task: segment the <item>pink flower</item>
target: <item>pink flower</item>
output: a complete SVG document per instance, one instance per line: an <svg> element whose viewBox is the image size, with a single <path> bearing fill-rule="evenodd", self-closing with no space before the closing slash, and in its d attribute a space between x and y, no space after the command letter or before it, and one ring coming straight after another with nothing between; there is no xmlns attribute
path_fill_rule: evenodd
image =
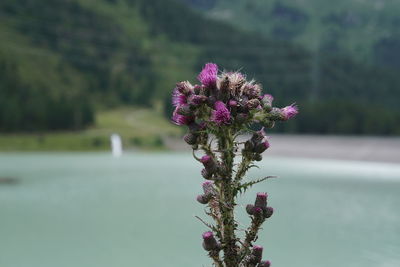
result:
<svg viewBox="0 0 400 267"><path fill-rule="evenodd" d="M182 105L187 104L187 96L186 96L180 92L178 88L175 88L172 94L172 103L174 107L177 107Z"/></svg>
<svg viewBox="0 0 400 267"><path fill-rule="evenodd" d="M208 251L214 250L218 250L220 246L219 244L215 238L212 232L208 231L210 232L207 232L203 233L202 238L203 236L203 248Z"/></svg>
<svg viewBox="0 0 400 267"><path fill-rule="evenodd" d="M221 101L217 101L214 106L214 111L213 109L211 120L217 124L217 125L228 124L229 124L230 120L230 113L225 104Z"/></svg>
<svg viewBox="0 0 400 267"><path fill-rule="evenodd" d="M188 116L180 115L178 112L178 110L180 106L177 106L173 113L172 120L173 123L180 126L183 125L187 125L194 121L192 116Z"/></svg>
<svg viewBox="0 0 400 267"><path fill-rule="evenodd" d="M292 105L285 107L280 110L282 115L283 115L284 120L287 120L292 118L298 114L298 108L293 103Z"/></svg>
<svg viewBox="0 0 400 267"><path fill-rule="evenodd" d="M204 67L203 69L197 77L200 82L205 86L209 88L215 88L216 84L218 71L218 67L216 64L212 63L207 63Z"/></svg>

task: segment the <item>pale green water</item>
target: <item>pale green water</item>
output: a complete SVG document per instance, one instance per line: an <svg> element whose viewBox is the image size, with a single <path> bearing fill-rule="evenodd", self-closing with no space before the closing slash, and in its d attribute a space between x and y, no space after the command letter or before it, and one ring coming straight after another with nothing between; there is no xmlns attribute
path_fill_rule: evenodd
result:
<svg viewBox="0 0 400 267"><path fill-rule="evenodd" d="M200 191L201 180L199 173L201 166L193 160L189 154L128 154L119 159L113 159L107 154L83 153L16 153L12 154L0 154L0 177L9 176L20 178L20 183L15 185L0 185L0 267L93 267L162 266L167 267L212 266L201 248L201 234L206 228L192 216L202 214L202 206L193 200ZM251 191L239 203L252 202L255 191L267 191L270 196L270 203L277 211L261 232L258 244L263 245L266 257L272 261L274 267L400 267L400 165L372 163L273 158L267 159L261 165L261 169L251 172L252 176L279 175L280 179L270 180ZM237 215L245 217L242 209Z"/></svg>

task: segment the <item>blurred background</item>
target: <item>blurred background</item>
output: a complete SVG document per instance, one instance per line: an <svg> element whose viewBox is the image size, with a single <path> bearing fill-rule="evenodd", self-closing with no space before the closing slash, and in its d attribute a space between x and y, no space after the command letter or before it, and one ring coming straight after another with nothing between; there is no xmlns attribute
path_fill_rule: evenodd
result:
<svg viewBox="0 0 400 267"><path fill-rule="evenodd" d="M200 235L206 229L192 217L204 212L193 199L200 191L200 167L191 157L189 149L182 141L183 130L170 123L172 90L176 82L189 79L192 83L205 62L214 62L225 70L240 70L263 84L264 92L274 95L278 107L296 102L301 112L296 118L271 130L271 149L265 153L265 162L249 176L277 175L283 178L258 186L257 191L268 191L277 213L265 227L259 239L274 266L357 266L400 267L400 74L400 2L395 0L144 0L0 0L0 253L0 267L45 266L211 266L200 246ZM252 192L238 202L242 205L253 201Z"/></svg>

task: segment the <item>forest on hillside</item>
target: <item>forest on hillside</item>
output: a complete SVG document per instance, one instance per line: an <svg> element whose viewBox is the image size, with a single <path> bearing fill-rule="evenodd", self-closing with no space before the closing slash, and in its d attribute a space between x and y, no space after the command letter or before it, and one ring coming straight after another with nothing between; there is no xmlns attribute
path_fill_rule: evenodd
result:
<svg viewBox="0 0 400 267"><path fill-rule="evenodd" d="M328 53L316 53L307 47L295 42L241 29L226 22L214 20L178 1L170 0L97 0L2 0L0 4L0 16L4 22L0 27L2 39L0 46L0 131L5 132L26 132L82 129L94 123L94 114L99 110L109 109L124 105L154 107L163 106L167 118L171 112L170 95L175 82L196 76L203 64L210 61L215 62L223 69L240 70L264 84L264 91L273 95L281 101L277 105L297 103L301 111L299 118L286 127L278 127L277 131L303 133L371 134L400 134L400 108L397 103L400 96L400 79L395 68L387 65L367 63L361 61L346 51L335 51Z"/></svg>

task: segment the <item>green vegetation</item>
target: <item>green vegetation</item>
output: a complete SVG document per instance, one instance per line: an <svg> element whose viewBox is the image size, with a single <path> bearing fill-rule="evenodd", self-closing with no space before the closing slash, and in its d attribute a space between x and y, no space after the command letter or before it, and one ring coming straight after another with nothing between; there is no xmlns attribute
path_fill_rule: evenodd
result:
<svg viewBox="0 0 400 267"><path fill-rule="evenodd" d="M134 106L141 110L164 110L164 119L152 113L157 120L152 127L164 128L171 113L170 94L176 81L195 76L205 62L214 62L229 70L242 69L268 87L263 89L280 100L279 105L296 101L301 111L299 118L291 126L277 127L278 131L305 133L382 134L399 134L400 108L395 100L400 98L399 86L397 44L393 17L398 4L391 2L384 6L386 17L368 16L373 10L367 5L362 8L352 2L348 5L344 1L322 7L314 0L306 1L307 5L300 6L288 1L262 1L186 0L202 10L193 10L180 1L168 0L4 0L0 2L1 31L0 56L0 130L12 144L12 133L18 133L17 137L32 140L25 149L34 149L42 135L50 144L39 148L50 149L59 145L50 143L51 135L61 143L60 147L74 147L68 138L82 132L82 150L104 141L92 141L101 127L106 133L102 120L108 112L116 117L123 106ZM368 39L358 26L340 26L346 16L340 15L348 6L348 11L371 21L367 28L374 30ZM318 42L318 49L314 49L312 38L326 32L323 20L341 27L340 37ZM145 146L149 143L160 143L158 139L145 141L144 135L127 133L127 143ZM356 50L371 57L365 61L356 55ZM154 119L147 117L141 122L144 126ZM0 147L9 148L13 146L2 141ZM224 22L207 18L201 11L211 16ZM272 20L262 20L274 13ZM57 134L61 131L69 134ZM243 13L237 14L243 8Z"/></svg>
<svg viewBox="0 0 400 267"><path fill-rule="evenodd" d="M124 149L147 149L156 150L165 149L162 137L169 136L180 136L181 130L169 123L160 113L153 110L142 108L133 108L123 107L114 110L99 112L96 117L97 126L82 131L56 132L47 132L31 134L4 134L0 135L0 151L38 151L55 151L59 150L66 151L83 151L110 150L110 134L115 133L120 134L123 142Z"/></svg>
<svg viewBox="0 0 400 267"><path fill-rule="evenodd" d="M399 29L400 23L398 16L400 9L400 2L395 0L376 1L372 0L338 0L334 1L308 0L297 1L287 0L274 0L270 1L260 0L210 0L206 1L190 0L180 0L206 12L209 17L230 23L242 29L254 31L273 38L294 41L303 45L313 51L320 49L324 51L343 51L347 52L357 59L367 59L372 61L376 57L381 58L384 52L389 50L399 58L400 51L394 47L395 43L399 44Z"/></svg>

